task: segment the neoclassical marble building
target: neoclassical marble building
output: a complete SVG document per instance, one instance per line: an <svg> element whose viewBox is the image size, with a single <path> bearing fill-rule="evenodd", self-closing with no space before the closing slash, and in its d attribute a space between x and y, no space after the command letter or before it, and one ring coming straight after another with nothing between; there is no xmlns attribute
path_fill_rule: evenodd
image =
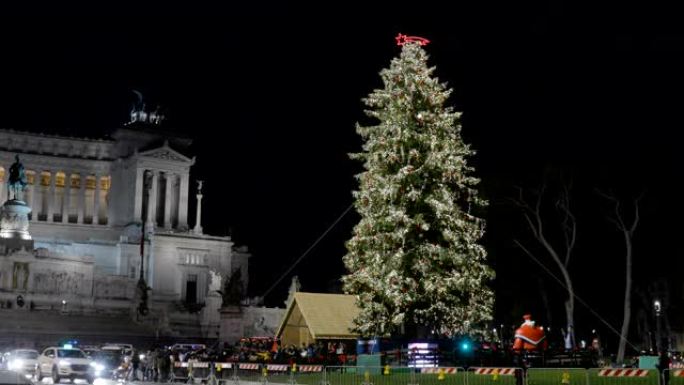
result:
<svg viewBox="0 0 684 385"><path fill-rule="evenodd" d="M158 130L158 121L140 110L131 114L131 122L102 139L73 138L0 129L0 203L8 199L7 172L17 153L25 167L28 184L23 199L32 210L28 220L34 247L15 249L0 241L0 316L7 320L16 315L30 326L24 333L58 335L63 322L67 330L81 330L66 321L87 324L86 317L99 317L93 328L116 329L126 322L134 326L129 335L175 336L189 338L218 338L221 282L235 269L241 269L246 282L249 255L246 248L236 248L230 237L203 234L199 211L189 218L189 199L201 200L190 174L195 159L185 155L191 140L173 136ZM144 250L144 275L149 288L149 315L142 317L134 310L138 303L136 285L140 277L141 250ZM0 340L16 336L16 328L6 323L0 326ZM50 325L41 325L41 319L50 319ZM143 223L147 238L141 242ZM83 333L97 335L97 330L89 331L84 329ZM128 337L123 330L120 338Z"/></svg>

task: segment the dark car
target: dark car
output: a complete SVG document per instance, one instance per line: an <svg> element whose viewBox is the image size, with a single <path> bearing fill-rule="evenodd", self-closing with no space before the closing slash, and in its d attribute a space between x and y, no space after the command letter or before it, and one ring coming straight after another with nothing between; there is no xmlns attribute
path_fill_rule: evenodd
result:
<svg viewBox="0 0 684 385"><path fill-rule="evenodd" d="M122 351L116 350L100 350L92 353L91 357L96 370L96 377L101 378L113 378L113 371L119 368L123 361L123 356Z"/></svg>

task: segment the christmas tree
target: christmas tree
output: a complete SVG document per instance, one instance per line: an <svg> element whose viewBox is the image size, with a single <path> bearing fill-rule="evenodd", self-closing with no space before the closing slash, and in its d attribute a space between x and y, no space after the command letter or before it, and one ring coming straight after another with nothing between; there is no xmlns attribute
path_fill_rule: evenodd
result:
<svg viewBox="0 0 684 385"><path fill-rule="evenodd" d="M484 232L484 221L476 215L487 205L475 189L480 180L472 176L473 168L467 165L467 158L474 153L461 137L460 114L444 104L452 91L432 76L434 69L427 66L427 54L418 42L409 42L403 45L400 56L393 59L389 68L380 72L385 88L373 91L364 101L369 108L366 113L380 122L376 125L356 127L364 142L363 151L349 156L363 162L365 171L358 175L360 190L354 192L355 206L361 217L346 245L348 252L343 259L349 274L343 277L344 288L347 293L357 295L357 303L361 310L355 322L356 331L365 336L380 336L404 333L421 337L431 331L441 335L482 334L492 314L493 294L487 284L495 275L486 262L486 250L478 243Z"/></svg>

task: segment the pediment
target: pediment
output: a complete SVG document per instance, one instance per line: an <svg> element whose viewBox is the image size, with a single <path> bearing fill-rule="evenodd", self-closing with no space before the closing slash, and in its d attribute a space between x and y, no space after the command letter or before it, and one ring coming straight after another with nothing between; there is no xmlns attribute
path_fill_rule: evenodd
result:
<svg viewBox="0 0 684 385"><path fill-rule="evenodd" d="M139 153L139 156L143 157L183 163L188 163L192 164L193 160L189 158L177 151L171 148L167 145L157 148L152 149Z"/></svg>

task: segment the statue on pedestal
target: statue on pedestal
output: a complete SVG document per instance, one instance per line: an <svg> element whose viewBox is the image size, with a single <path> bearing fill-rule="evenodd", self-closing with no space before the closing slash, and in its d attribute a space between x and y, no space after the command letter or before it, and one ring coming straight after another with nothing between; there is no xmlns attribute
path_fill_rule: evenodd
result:
<svg viewBox="0 0 684 385"><path fill-rule="evenodd" d="M219 292L221 291L222 283L222 278L220 273L213 270L209 270L210 275L209 292L211 294L215 292Z"/></svg>
<svg viewBox="0 0 684 385"><path fill-rule="evenodd" d="M24 167L21 163L18 155L15 155L15 162L11 165L9 169L8 187L8 200L23 200L23 191L26 189L27 181L25 172ZM13 194L10 199L10 193Z"/></svg>
<svg viewBox="0 0 684 385"><path fill-rule="evenodd" d="M7 199L4 204L0 207L0 239L7 249L19 250L22 249L33 250L33 242L31 236L28 231L29 225L29 220L28 216L31 212L31 208L23 200L23 193L27 185L27 180L25 170L16 154L14 163L10 166L8 175L7 184L8 188Z"/></svg>
<svg viewBox="0 0 684 385"><path fill-rule="evenodd" d="M243 284L241 276L241 269L235 269L232 273L230 277L226 282L224 289L221 293L223 298L223 307L234 306L240 306L243 295Z"/></svg>

